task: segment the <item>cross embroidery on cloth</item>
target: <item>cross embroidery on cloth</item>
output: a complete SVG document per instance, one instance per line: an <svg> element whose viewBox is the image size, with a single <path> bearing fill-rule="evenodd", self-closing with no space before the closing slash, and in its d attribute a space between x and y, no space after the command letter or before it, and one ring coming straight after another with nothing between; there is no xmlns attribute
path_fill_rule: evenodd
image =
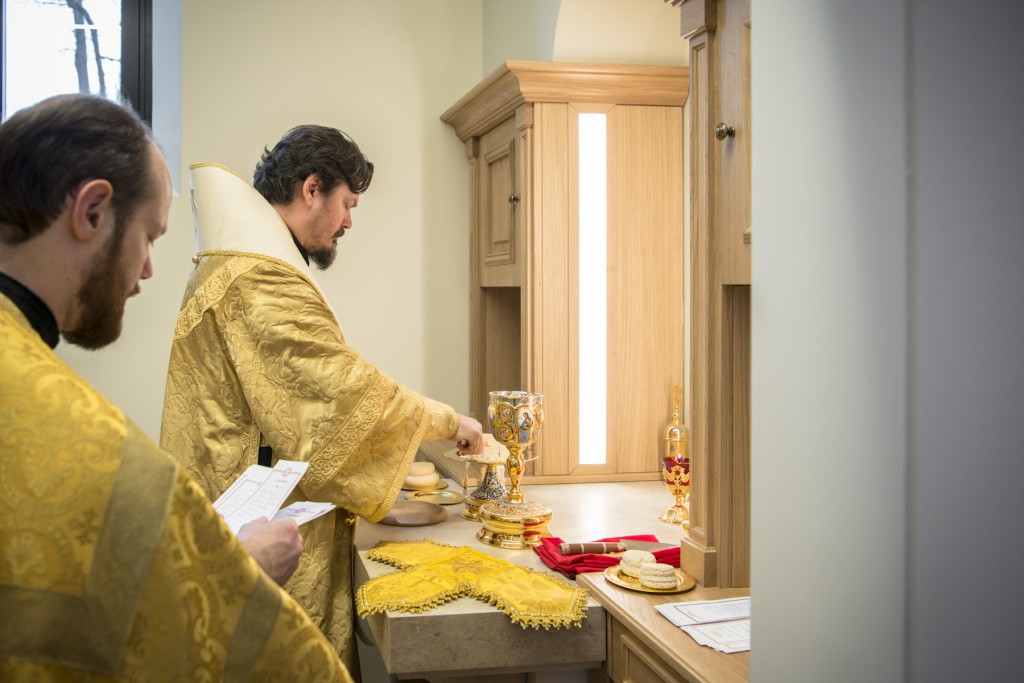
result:
<svg viewBox="0 0 1024 683"><path fill-rule="evenodd" d="M396 566L402 570L372 579L359 588L356 595L356 609L360 617L388 610L417 613L425 611L465 595L488 602L504 612L519 626L538 628L580 627L585 614L587 594L585 590L557 577L510 563L465 546L452 546L429 540L381 542L367 554L367 558Z"/></svg>

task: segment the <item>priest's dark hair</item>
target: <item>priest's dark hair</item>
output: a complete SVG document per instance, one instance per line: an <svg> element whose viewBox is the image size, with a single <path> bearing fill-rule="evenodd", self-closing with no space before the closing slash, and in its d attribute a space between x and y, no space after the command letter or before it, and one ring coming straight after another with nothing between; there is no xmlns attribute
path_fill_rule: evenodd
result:
<svg viewBox="0 0 1024 683"><path fill-rule="evenodd" d="M152 141L152 130L128 107L94 95L71 94L54 96L17 112L0 126L0 240L10 246L26 242L44 231L60 214L83 183L95 179L108 179L114 190L111 201L116 214L115 232L119 234L141 201L148 198L156 186L151 178L149 149Z"/></svg>
<svg viewBox="0 0 1024 683"><path fill-rule="evenodd" d="M290 129L272 149L265 148L260 161L256 166L253 177L254 186L270 203L286 205L290 203L294 195L296 184L304 182L311 174L317 173L324 191L328 193L344 182L354 194L362 194L370 185L374 167L351 138L340 130L318 125L301 125Z"/></svg>

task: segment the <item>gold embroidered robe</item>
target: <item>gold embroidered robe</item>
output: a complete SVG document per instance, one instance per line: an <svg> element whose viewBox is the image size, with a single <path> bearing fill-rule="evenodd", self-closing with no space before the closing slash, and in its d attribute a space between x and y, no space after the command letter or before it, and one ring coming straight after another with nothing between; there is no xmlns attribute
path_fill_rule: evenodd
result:
<svg viewBox="0 0 1024 683"><path fill-rule="evenodd" d="M0 681L286 681L352 681L331 646L300 607L267 577L236 540L190 477L98 392L55 355L12 302L0 294Z"/></svg>
<svg viewBox="0 0 1024 683"><path fill-rule="evenodd" d="M161 432L161 445L181 461L212 499L220 495L257 457L260 443L272 446L275 457L311 463L292 499L332 502L340 509L301 526L305 549L298 568L286 587L335 645L347 666L355 670L354 613L351 572L354 514L378 522L393 504L421 441L453 436L459 424L455 410L403 387L364 360L347 343L336 318L275 209L245 181L224 168L210 164L192 166L193 208L200 253L186 288L172 343Z"/></svg>

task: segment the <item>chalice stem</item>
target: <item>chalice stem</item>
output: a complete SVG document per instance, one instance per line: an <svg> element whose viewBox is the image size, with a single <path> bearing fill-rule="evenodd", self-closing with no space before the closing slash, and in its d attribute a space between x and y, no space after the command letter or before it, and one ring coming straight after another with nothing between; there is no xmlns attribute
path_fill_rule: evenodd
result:
<svg viewBox="0 0 1024 683"><path fill-rule="evenodd" d="M524 502L524 496L520 487L520 482L525 462L522 453L522 447L514 445L508 447L510 453L506 463L511 483L511 487L508 493L508 501L511 503L520 503Z"/></svg>

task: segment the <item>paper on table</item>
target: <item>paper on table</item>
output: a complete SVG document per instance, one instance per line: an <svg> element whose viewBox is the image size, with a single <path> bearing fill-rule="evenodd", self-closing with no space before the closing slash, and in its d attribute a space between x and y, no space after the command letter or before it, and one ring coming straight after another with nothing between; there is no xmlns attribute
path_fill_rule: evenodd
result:
<svg viewBox="0 0 1024 683"><path fill-rule="evenodd" d="M726 653L740 652L750 650L750 618L730 621L701 624L683 627L682 630L689 634L698 643Z"/></svg>
<svg viewBox="0 0 1024 683"><path fill-rule="evenodd" d="M750 650L750 597L706 601L693 601L656 605L656 610L694 638L699 644L729 653Z"/></svg>
<svg viewBox="0 0 1024 683"><path fill-rule="evenodd" d="M212 505L224 518L229 528L236 534L244 524L261 517L272 519L279 515L293 518L300 524L326 513L335 506L327 503L296 503L280 511L282 504L298 483L308 468L307 462L280 460L271 468L252 464Z"/></svg>

